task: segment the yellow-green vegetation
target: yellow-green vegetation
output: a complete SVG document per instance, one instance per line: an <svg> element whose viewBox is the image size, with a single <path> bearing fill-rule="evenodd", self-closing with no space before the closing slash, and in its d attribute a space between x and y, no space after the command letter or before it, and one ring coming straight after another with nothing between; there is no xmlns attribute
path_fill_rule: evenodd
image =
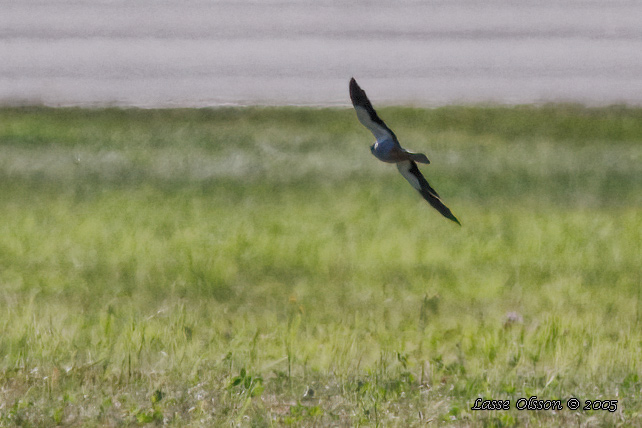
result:
<svg viewBox="0 0 642 428"><path fill-rule="evenodd" d="M369 152L372 136L357 121L352 109L274 108L234 108L169 110L0 108L0 426L167 424L269 426L419 426L427 423L498 426L642 425L642 109L621 107L595 108L556 105L535 107L450 107L433 109L381 108L380 113L407 148L426 153L433 163L421 170L464 225L460 228L431 209L392 166L377 161ZM515 410L517 399L533 397L562 401L563 411ZM569 398L617 401L617 410L568 410ZM476 398L511 400L510 410L472 411Z"/></svg>

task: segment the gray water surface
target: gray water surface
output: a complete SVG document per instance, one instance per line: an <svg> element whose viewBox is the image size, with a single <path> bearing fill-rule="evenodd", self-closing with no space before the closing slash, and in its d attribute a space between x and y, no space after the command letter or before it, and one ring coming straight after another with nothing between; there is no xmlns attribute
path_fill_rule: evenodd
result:
<svg viewBox="0 0 642 428"><path fill-rule="evenodd" d="M620 103L642 104L642 1L578 1L574 0L502 1L447 0L439 1L358 1L348 2L321 0L276 1L132 0L0 0L0 104L164 106L196 106L253 104L348 105L348 79L354 75L376 104L407 104L427 106L470 103L505 103L576 102L592 105Z"/></svg>

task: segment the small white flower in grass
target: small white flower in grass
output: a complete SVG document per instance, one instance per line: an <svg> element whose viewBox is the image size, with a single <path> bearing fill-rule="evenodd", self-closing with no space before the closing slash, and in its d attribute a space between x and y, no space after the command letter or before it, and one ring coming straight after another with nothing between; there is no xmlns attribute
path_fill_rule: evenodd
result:
<svg viewBox="0 0 642 428"><path fill-rule="evenodd" d="M514 311L511 311L506 314L504 322L504 327L509 327L515 324L519 324L523 323L523 319L522 315Z"/></svg>

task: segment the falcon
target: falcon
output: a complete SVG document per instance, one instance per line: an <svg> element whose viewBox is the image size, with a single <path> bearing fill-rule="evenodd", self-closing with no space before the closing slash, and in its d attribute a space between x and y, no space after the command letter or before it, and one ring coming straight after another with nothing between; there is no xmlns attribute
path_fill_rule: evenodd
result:
<svg viewBox="0 0 642 428"><path fill-rule="evenodd" d="M400 173L422 196L428 203L445 217L460 225L461 224L448 207L443 203L438 194L430 185L418 168L417 163L430 164L429 160L425 154L411 152L401 147L395 134L380 118L375 111L364 90L361 89L353 77L349 85L350 97L359 121L372 132L376 140L371 147L372 154L381 161L389 163L395 163Z"/></svg>

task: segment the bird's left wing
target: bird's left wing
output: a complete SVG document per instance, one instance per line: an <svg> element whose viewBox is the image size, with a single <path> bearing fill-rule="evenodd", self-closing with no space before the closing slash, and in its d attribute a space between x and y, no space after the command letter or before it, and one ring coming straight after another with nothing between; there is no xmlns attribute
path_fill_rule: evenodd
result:
<svg viewBox="0 0 642 428"><path fill-rule="evenodd" d="M397 139L395 135L385 124L379 117L374 109L365 92L359 86L354 78L351 78L349 87L351 99L359 121L373 133L377 141L392 140L397 142Z"/></svg>
<svg viewBox="0 0 642 428"><path fill-rule="evenodd" d="M418 168L416 163L411 160L396 163L399 171L402 175L423 197L428 203L445 217L461 225L461 224L451 211L441 200L438 194L429 184Z"/></svg>

